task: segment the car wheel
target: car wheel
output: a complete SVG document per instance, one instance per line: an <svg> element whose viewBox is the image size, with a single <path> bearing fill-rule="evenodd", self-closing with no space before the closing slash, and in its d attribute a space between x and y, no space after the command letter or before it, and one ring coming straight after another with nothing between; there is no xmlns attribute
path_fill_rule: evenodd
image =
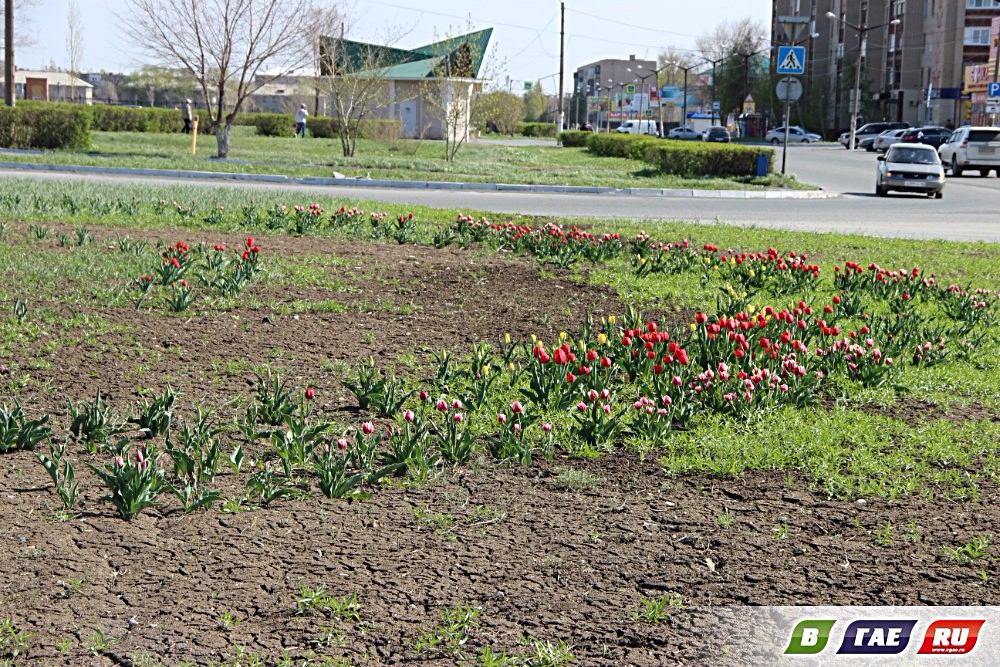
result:
<svg viewBox="0 0 1000 667"><path fill-rule="evenodd" d="M943 192L939 192L941 191L934 193L934 198L939 200L943 198Z"/></svg>
<svg viewBox="0 0 1000 667"><path fill-rule="evenodd" d="M953 177L961 177L963 172L961 166L960 168L958 164L957 157L953 155L951 163L951 171Z"/></svg>
<svg viewBox="0 0 1000 667"><path fill-rule="evenodd" d="M875 144L871 144L867 147L867 151L870 152L874 152L877 150L874 145Z"/></svg>
<svg viewBox="0 0 1000 667"><path fill-rule="evenodd" d="M772 138L771 143L776 146L780 144L781 142L778 138L774 137L776 138Z"/></svg>
<svg viewBox="0 0 1000 667"><path fill-rule="evenodd" d="M880 185L876 185L875 192L876 196L883 197L887 196L887 192L888 192L886 188Z"/></svg>
<svg viewBox="0 0 1000 667"><path fill-rule="evenodd" d="M809 143L809 140L805 138L803 138L800 143Z"/></svg>
<svg viewBox="0 0 1000 667"><path fill-rule="evenodd" d="M990 169L980 169L979 172L980 177L984 178L989 177L990 173Z"/></svg>

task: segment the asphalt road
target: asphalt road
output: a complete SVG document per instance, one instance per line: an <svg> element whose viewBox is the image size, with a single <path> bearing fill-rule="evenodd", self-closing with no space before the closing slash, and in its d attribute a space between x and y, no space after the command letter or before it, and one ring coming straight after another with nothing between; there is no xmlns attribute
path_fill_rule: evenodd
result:
<svg viewBox="0 0 1000 667"><path fill-rule="evenodd" d="M790 146L787 170L803 181L818 185L833 196L825 199L744 199L697 197L664 197L606 194L558 194L519 192L426 190L248 183L233 181L208 181L206 185L256 189L278 189L329 194L388 203L550 216L625 218L655 221L679 220L819 232L857 233L874 236L1000 242L1000 178L971 176L948 179L943 200L895 193L886 198L874 197L875 154L862 151L848 151L836 144ZM148 177L67 174L44 172L0 171L0 175L107 181L149 181ZM194 183L191 179L155 179L159 182ZM777 151L776 164L780 165L781 150Z"/></svg>

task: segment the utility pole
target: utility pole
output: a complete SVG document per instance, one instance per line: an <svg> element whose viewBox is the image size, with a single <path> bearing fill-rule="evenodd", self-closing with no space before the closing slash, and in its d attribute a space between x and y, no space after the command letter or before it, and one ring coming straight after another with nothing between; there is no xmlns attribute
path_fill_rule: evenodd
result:
<svg viewBox="0 0 1000 667"><path fill-rule="evenodd" d="M564 71L564 57L565 53L564 48L565 22L565 2L561 2L560 55L559 82L558 126L557 127L557 133L561 133L564 128L564 91L563 87Z"/></svg>
<svg viewBox="0 0 1000 667"><path fill-rule="evenodd" d="M15 107L16 94L14 51L15 42L14 37L14 0L5 0L5 101L8 107Z"/></svg>

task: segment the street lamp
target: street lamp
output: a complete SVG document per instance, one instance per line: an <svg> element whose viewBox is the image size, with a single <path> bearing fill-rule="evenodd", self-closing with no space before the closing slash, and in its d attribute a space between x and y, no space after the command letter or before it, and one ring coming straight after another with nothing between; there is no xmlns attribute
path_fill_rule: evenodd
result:
<svg viewBox="0 0 1000 667"><path fill-rule="evenodd" d="M606 118L607 122L607 133L610 133L611 113L614 103L614 80L610 78L608 80L608 106Z"/></svg>
<svg viewBox="0 0 1000 667"><path fill-rule="evenodd" d="M716 94L716 66L724 61L725 57L723 52L722 57L716 60L712 60L705 58L704 61L712 65L712 98L711 102L712 106L712 123L715 124L716 112L715 108ZM720 123L721 121L721 108L720 110Z"/></svg>
<svg viewBox="0 0 1000 667"><path fill-rule="evenodd" d="M681 127L687 127L687 110L688 88L688 72L697 66L693 65L688 67L676 67L684 72L684 82L682 106L682 116Z"/></svg>
<svg viewBox="0 0 1000 667"><path fill-rule="evenodd" d="M639 116L641 123L642 113L642 87L646 87L647 92L647 110L649 109L648 96L648 88L646 85L646 80L657 75L660 70L655 70L644 75L637 73L634 75L641 81L640 86L640 93ZM637 65L637 69L643 69L641 65ZM631 72L631 68L626 70Z"/></svg>
<svg viewBox="0 0 1000 667"><path fill-rule="evenodd" d="M861 5L861 25L857 26L847 21L846 17L840 18L831 11L826 12L826 18L838 20L846 26L856 30L858 34L858 52L853 93L854 97L851 112L851 125L849 145L851 149L855 148L858 109L860 101L860 74L862 67L865 36L868 31L888 26L898 25L902 22L898 19L873 26L866 25L868 4L866 0Z"/></svg>

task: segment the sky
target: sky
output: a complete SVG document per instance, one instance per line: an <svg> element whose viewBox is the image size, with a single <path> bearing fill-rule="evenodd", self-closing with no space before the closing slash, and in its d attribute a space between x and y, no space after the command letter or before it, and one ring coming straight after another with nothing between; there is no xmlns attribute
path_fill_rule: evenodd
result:
<svg viewBox="0 0 1000 667"><path fill-rule="evenodd" d="M358 41L384 42L388 35L396 36L394 45L404 48L420 46L446 36L465 32L470 23L473 29L492 27L496 77L505 84L508 76L516 88L522 81L541 81L544 91L556 93L559 69L560 33L560 2L556 0L504 0L492 3L454 0L350 0L346 4L346 37ZM660 0L628 1L566 0L565 89L571 91L573 70L604 58L627 59L630 54L653 60L664 48L693 49L697 37L713 30L721 21L749 18L770 25L770 0ZM128 0L76 0L83 20L83 71L132 71L144 64L136 47L125 40L117 26L116 15L128 15ZM66 40L69 0L38 0L37 6L23 9L20 17L36 41L36 46L16 49L16 65L24 69L68 66Z"/></svg>

